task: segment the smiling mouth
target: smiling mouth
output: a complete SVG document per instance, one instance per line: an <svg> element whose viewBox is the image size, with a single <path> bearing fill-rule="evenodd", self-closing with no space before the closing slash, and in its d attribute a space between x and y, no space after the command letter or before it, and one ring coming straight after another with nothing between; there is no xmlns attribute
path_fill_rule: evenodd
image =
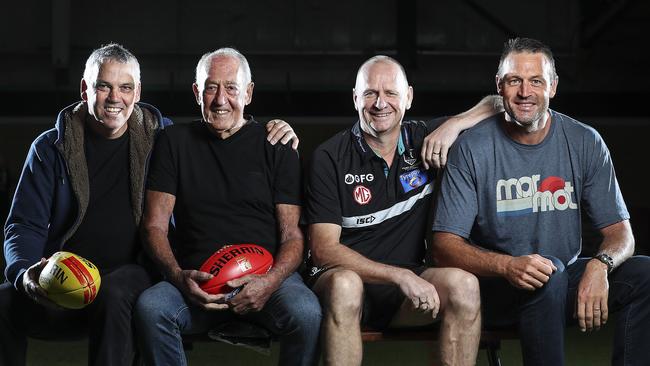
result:
<svg viewBox="0 0 650 366"><path fill-rule="evenodd" d="M211 112L217 115L224 115L229 113L229 111L227 110L212 110Z"/></svg>
<svg viewBox="0 0 650 366"><path fill-rule="evenodd" d="M122 108L114 107L105 107L105 111L110 115L115 115L119 114L122 110Z"/></svg>
<svg viewBox="0 0 650 366"><path fill-rule="evenodd" d="M393 112L387 112L385 113L371 113L372 116L376 118L384 118L389 116Z"/></svg>

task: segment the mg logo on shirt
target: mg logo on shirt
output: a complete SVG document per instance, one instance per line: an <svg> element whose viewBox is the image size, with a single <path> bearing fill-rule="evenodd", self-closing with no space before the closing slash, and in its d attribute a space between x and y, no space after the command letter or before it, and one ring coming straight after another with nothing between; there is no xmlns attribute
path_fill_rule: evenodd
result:
<svg viewBox="0 0 650 366"><path fill-rule="evenodd" d="M370 190L364 186L360 185L359 185L355 187L353 192L353 196L356 202L361 205L365 205L371 201L372 195Z"/></svg>

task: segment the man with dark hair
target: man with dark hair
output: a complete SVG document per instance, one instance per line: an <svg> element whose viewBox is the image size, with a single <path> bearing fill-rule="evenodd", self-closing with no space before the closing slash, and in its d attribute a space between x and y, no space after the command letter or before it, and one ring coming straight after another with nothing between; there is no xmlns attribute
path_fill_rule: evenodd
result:
<svg viewBox="0 0 650 366"><path fill-rule="evenodd" d="M134 55L119 44L108 44L92 52L87 61L80 87L82 100L62 110L57 117L55 128L42 133L31 145L6 223L4 249L7 283L0 285L0 365L25 365L27 337L50 339L76 338L86 333L89 337L88 363L94 365L130 365L134 352L131 311L139 294L150 285L149 275L137 260L141 250L138 229L142 213L145 176L149 156L157 133L171 123L153 106L139 102L141 89L139 64ZM53 253L62 250L72 252L88 259L99 268L102 279L98 295L92 304L81 310L66 310L54 305L38 282L40 273ZM287 123L278 123L283 129L273 133L273 139L279 139Z"/></svg>
<svg viewBox="0 0 650 366"><path fill-rule="evenodd" d="M135 316L140 349L147 365L181 365L186 363L181 335L205 333L212 328L237 319L242 319L261 325L281 339L279 365L310 365L318 363L317 349L321 317L319 301L295 272L303 258L304 238L298 225L301 208L301 173L297 151L281 146L272 146L266 141L264 128L243 111L252 100L253 84L248 63L242 54L231 48L223 48L204 55L197 64L194 94L202 112L202 120L166 129L161 135L154 150L147 186L143 230L146 249L164 274L165 279L144 292L137 302ZM265 247L274 257L273 267L264 275L249 275L227 282L230 287L243 289L232 297L206 293L198 285L214 276L198 270L203 262L225 244L254 243ZM173 243L168 238L169 220L173 213L176 225Z"/></svg>
<svg viewBox="0 0 650 366"><path fill-rule="evenodd" d="M506 43L496 77L497 90L502 97L505 113L489 118L463 134L451 150L435 212L433 256L439 265L457 267L473 273L480 278L484 323L488 326L517 326L525 365L564 365L564 324L576 321L583 332L597 330L607 322L610 313L617 312L612 365L650 365L646 347L650 333L650 257L634 256L634 240L627 210L617 182L610 154L602 138L594 129L547 107L557 91L558 80L551 50L538 40L517 37ZM581 251L581 210L585 211L603 237L595 257L578 258Z"/></svg>
<svg viewBox="0 0 650 366"><path fill-rule="evenodd" d="M362 360L361 325L381 330L390 327L429 325L440 319L440 355L444 364L465 365L475 364L480 334L480 301L477 278L470 273L454 268L430 268L425 263L425 239L435 182L435 172L428 167L442 165L450 142L440 136L452 136L451 143L458 133L439 132L462 129L494 113L492 98L487 98L464 116L434 132L437 122L403 121L404 114L411 106L414 91L409 85L403 67L395 60L386 56L375 56L364 63L358 70L353 99L359 120L353 127L338 134L321 145L313 154L307 192L307 208L312 266L308 279L324 306L323 339L324 361L326 365L360 365Z"/></svg>

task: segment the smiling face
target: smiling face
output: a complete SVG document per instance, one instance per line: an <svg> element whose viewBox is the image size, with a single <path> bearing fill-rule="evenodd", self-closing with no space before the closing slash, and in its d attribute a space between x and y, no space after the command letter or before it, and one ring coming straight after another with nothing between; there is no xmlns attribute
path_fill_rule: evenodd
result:
<svg viewBox="0 0 650 366"><path fill-rule="evenodd" d="M534 131L543 126L548 109L550 99L555 95L558 81L553 72L551 64L543 53L518 52L509 54L504 60L496 78L497 90L502 97L507 119L513 120L519 125L530 131Z"/></svg>
<svg viewBox="0 0 650 366"><path fill-rule="evenodd" d="M362 130L373 137L399 132L399 127L405 112L411 105L413 93L401 68L396 63L385 60L380 60L365 65L359 70L353 96L355 108L358 112Z"/></svg>
<svg viewBox="0 0 650 366"><path fill-rule="evenodd" d="M134 63L123 63L113 60L106 60L99 68L95 80L81 79L81 95L83 100L87 102L89 115L93 117L88 119L91 128L100 135L109 138L118 138L127 130L127 122L133 111L136 102L140 101L140 84L135 82L134 73Z"/></svg>
<svg viewBox="0 0 650 366"><path fill-rule="evenodd" d="M203 119L216 134L224 138L228 137L245 123L244 115L244 107L250 103L252 98L253 86L252 82L247 83L238 59L232 56L224 55L218 55L207 61L209 65L204 80L197 80L193 87L197 103L201 106Z"/></svg>

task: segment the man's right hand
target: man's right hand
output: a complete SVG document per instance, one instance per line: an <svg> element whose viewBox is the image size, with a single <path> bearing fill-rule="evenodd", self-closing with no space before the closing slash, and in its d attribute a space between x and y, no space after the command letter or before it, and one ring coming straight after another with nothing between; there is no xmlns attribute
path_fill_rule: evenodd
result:
<svg viewBox="0 0 650 366"><path fill-rule="evenodd" d="M39 285L39 278L42 271L48 262L45 258L41 258L41 260L29 267L23 275L22 282L23 290L28 297L37 303L52 308L61 308L49 299L45 290Z"/></svg>
<svg viewBox="0 0 650 366"><path fill-rule="evenodd" d="M437 292L434 286L429 282L416 275L415 273L409 270L404 270L397 280L397 284L402 292L405 294L406 298L410 300L411 304L415 310L419 310L425 312L431 312L432 318L436 318L437 317L440 305L440 300Z"/></svg>
<svg viewBox="0 0 650 366"><path fill-rule="evenodd" d="M506 279L515 287L532 291L543 286L549 279L552 273L557 270L552 261L538 254L533 254L516 257L512 257L506 265L505 272Z"/></svg>
<svg viewBox="0 0 650 366"><path fill-rule="evenodd" d="M212 295L202 290L199 286L199 284L212 278L213 276L208 273L195 270L180 270L172 275L170 279L173 284L192 302L196 304L205 310L226 310L230 307L225 301L225 294Z"/></svg>

